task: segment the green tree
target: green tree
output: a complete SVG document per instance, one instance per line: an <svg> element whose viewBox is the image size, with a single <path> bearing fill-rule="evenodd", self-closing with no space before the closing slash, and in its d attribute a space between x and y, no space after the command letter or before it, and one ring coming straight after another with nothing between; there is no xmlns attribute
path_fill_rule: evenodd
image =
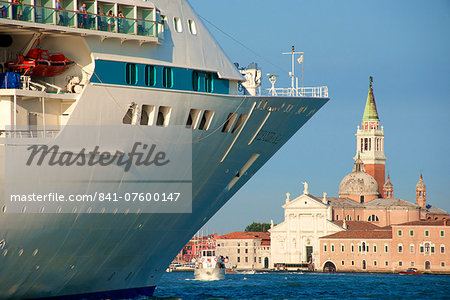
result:
<svg viewBox="0 0 450 300"><path fill-rule="evenodd" d="M245 228L245 232L267 232L271 225L269 224L271 223L265 223L253 222L253 223L249 225Z"/></svg>

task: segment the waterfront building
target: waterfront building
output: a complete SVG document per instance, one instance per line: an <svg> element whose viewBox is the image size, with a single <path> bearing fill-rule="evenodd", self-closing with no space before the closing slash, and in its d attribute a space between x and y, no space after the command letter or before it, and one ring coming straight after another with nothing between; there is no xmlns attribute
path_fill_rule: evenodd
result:
<svg viewBox="0 0 450 300"><path fill-rule="evenodd" d="M422 272L443 273L450 273L450 255L448 250L450 246L450 240L448 236L450 232L450 220L420 220L384 227L373 228L369 230L343 231L320 238L320 254L323 271L362 272L400 272L412 267Z"/></svg>
<svg viewBox="0 0 450 300"><path fill-rule="evenodd" d="M270 234L266 232L233 232L220 236L218 236L216 242L216 255L225 257L227 260L226 266L233 267L239 270L262 269L268 269L271 265L270 251L271 245L270 238Z"/></svg>
<svg viewBox="0 0 450 300"><path fill-rule="evenodd" d="M343 178L339 186L339 197L326 197L326 192L321 200L308 193L306 182L303 194L291 201L288 192L284 209L285 220L270 230L272 243L272 268L280 264L307 263L311 269L319 270L336 268L335 261L341 270L388 271L394 270L390 259L385 258L391 252L392 234L392 226L426 220L444 220L449 218L449 213L427 203L425 182L421 173L416 188L416 203L394 197L394 187L389 174L385 177L384 130L380 123L376 106L371 77L370 79L369 90L363 115L361 129L358 125L356 136L356 152L354 166L352 172ZM328 243L320 238L325 237L339 242ZM333 266L327 264L329 257L333 257ZM438 264L437 260L429 264ZM347 249L345 252L339 249Z"/></svg>
<svg viewBox="0 0 450 300"><path fill-rule="evenodd" d="M344 228L333 222L332 215L332 206L328 204L326 195L321 199L314 197L305 189L302 195L292 200L289 199L290 195L288 192L284 206L284 221L270 229L271 237L271 254L273 266L284 263L311 263L311 265L320 265L319 260L319 237L340 231Z"/></svg>

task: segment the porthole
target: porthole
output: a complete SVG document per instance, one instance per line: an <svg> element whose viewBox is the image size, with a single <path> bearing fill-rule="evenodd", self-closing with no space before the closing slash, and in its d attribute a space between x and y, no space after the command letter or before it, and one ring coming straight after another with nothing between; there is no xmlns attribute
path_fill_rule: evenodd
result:
<svg viewBox="0 0 450 300"><path fill-rule="evenodd" d="M188 26L189 30L192 35L197 35L196 25L194 20L190 19L188 21Z"/></svg>
<svg viewBox="0 0 450 300"><path fill-rule="evenodd" d="M175 31L181 33L182 31L182 23L180 18L178 17L174 17L173 22L174 20L174 27Z"/></svg>
<svg viewBox="0 0 450 300"><path fill-rule="evenodd" d="M126 80L127 84L134 85L137 83L137 68L136 64L131 63L127 63L126 66Z"/></svg>
<svg viewBox="0 0 450 300"><path fill-rule="evenodd" d="M146 66L145 67L145 84L148 86L155 86L156 82L156 69L154 66L148 65Z"/></svg>

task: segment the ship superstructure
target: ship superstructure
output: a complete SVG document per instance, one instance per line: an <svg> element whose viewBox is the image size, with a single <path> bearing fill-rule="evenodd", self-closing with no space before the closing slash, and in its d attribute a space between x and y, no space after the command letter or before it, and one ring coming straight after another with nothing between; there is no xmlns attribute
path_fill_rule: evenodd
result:
<svg viewBox="0 0 450 300"><path fill-rule="evenodd" d="M228 59L187 2L182 0L131 1L27 0L19 2L1 0L0 5L0 64L8 79L0 90L0 270L0 298L30 298L60 296L68 297L119 298L152 294L159 279L172 259L195 232L212 217L253 174L267 162L274 153L328 101L327 88L298 88L289 96L256 96L239 94L239 84L245 79ZM161 213L121 212L121 207L94 205L90 207L80 206L70 212L59 209L52 213L40 209L32 212L24 206L21 213L8 213L9 203L5 196L9 175L5 170L8 152L20 146L6 142L14 137L22 146L45 142L63 142L69 126L126 126L128 131L153 132L154 127L164 136L164 129L174 125L181 125L192 133L192 213ZM103 142L127 152L133 143L133 134L116 136ZM111 181L126 185L125 171L106 167L100 172ZM60 174L60 181L77 181L69 172ZM27 183L27 190L42 183L37 179ZM85 180L79 182L81 187L92 183L87 173ZM63 72L59 69L63 56L68 66ZM60 185L57 181L44 183L50 187ZM136 179L145 180L150 170ZM36 71L39 64L44 64L44 71ZM40 50L40 57L28 57ZM22 67L25 60L32 62Z"/></svg>

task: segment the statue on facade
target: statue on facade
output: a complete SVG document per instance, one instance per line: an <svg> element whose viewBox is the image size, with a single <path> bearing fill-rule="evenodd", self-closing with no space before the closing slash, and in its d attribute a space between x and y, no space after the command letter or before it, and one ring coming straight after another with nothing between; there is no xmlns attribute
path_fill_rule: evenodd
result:
<svg viewBox="0 0 450 300"><path fill-rule="evenodd" d="M302 183L304 185L304 189L303 194L309 194L308 189L308 184L306 181Z"/></svg>

